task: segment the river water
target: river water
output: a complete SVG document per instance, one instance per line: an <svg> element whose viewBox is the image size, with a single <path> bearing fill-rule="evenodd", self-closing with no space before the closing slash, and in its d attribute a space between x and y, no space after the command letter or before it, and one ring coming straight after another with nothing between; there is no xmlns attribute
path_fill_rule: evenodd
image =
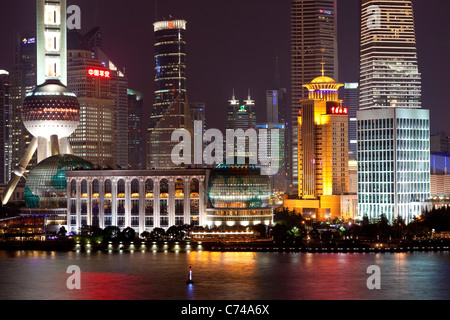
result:
<svg viewBox="0 0 450 320"><path fill-rule="evenodd" d="M360 300L450 300L450 252L378 253L317 253L219 252L197 251L183 252L82 252L8 251L0 251L0 299L5 300L90 300L94 299L121 300L325 300L355 299ZM380 289L368 290L367 279L372 275L366 272L371 264L380 267ZM81 288L72 290L67 288L67 280L73 274L66 272L71 265L79 266ZM189 267L192 267L194 285L186 285Z"/></svg>

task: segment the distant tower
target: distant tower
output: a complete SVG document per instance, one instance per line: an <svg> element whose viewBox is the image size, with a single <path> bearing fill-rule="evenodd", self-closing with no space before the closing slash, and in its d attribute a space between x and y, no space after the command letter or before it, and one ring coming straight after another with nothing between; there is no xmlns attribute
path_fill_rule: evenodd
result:
<svg viewBox="0 0 450 320"><path fill-rule="evenodd" d="M301 101L300 115L298 119L299 181L299 199L317 199L323 196L341 195L349 192L348 173L348 109L342 105L342 101L338 99L338 89L344 85L337 83L332 78L324 76L324 72L322 69L322 76L316 78L303 86L309 90L309 98ZM339 214L340 210L334 209L333 215Z"/></svg>
<svg viewBox="0 0 450 320"><path fill-rule="evenodd" d="M407 223L420 216L424 209L424 203L430 198L430 125L429 110L421 109L421 76L418 69L412 0L377 1L373 0L362 0L361 5L361 22L359 110L357 114L358 150L358 215L361 220L365 215L370 219L378 219L383 214L392 224L399 216Z"/></svg>
<svg viewBox="0 0 450 320"><path fill-rule="evenodd" d="M236 98L235 94L233 89L233 94L232 99L228 101L229 103L227 107L227 129L238 130L236 129L241 129L245 132L250 129L256 129L256 119L255 100L251 99L250 90L248 90L248 95L247 99L243 101L245 103L241 104ZM244 154L247 158L249 155L249 142L248 137L246 137ZM235 141L234 146L234 151L236 157L238 150L237 148L237 144ZM233 155L226 154L226 158L233 157Z"/></svg>
<svg viewBox="0 0 450 320"><path fill-rule="evenodd" d="M10 129L9 109L10 103L10 89L11 85L9 76L9 72L5 70L0 70L0 184L6 183L9 179L10 156L11 156L9 143Z"/></svg>
<svg viewBox="0 0 450 320"><path fill-rule="evenodd" d="M7 203L22 176L26 175L26 168L36 150L38 163L51 156L62 154L73 154L67 137L74 132L78 125L80 118L80 107L76 95L68 90L62 81L67 82L66 75L66 59L65 55L66 49L66 29L65 24L66 0L48 2L43 0L37 0L37 54L38 86L31 92L26 95L22 109L22 120L25 127L33 136L32 140L17 166L13 171L2 200L3 204Z"/></svg>

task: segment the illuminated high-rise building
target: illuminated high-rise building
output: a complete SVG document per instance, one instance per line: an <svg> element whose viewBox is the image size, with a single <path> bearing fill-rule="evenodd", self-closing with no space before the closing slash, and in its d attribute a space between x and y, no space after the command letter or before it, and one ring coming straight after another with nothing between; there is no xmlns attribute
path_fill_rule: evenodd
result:
<svg viewBox="0 0 450 320"><path fill-rule="evenodd" d="M172 148L179 142L171 142L171 134L175 129L184 128L192 132L191 136L193 136L192 120L190 118L189 107L187 99L186 80L186 21L181 19L170 19L166 20L154 22L155 74L155 100L150 118L150 122L147 134L148 143L147 146L147 168L174 168L179 167L172 162L171 157Z"/></svg>
<svg viewBox="0 0 450 320"><path fill-rule="evenodd" d="M360 101L360 109L384 108L393 107L421 108L421 75L418 68L413 8L411 0L378 1L374 0L363 0L361 8L361 33L360 56L360 79L359 83Z"/></svg>
<svg viewBox="0 0 450 320"><path fill-rule="evenodd" d="M332 79L338 79L337 46L337 11L336 0L291 0L291 100L291 118L288 124L292 132L291 143L291 191L296 194L298 190L298 177L299 169L297 166L298 162L297 137L298 131L297 120L301 106L301 100L308 98L308 91L302 86L316 77L321 72L320 63L324 61L327 68L326 72Z"/></svg>
<svg viewBox="0 0 450 320"><path fill-rule="evenodd" d="M301 101L301 114L298 118L299 175L299 199L315 199L319 196L339 195L348 192L348 109L342 105L342 101L338 99L337 90L344 85L335 82L332 78L324 76L313 79L311 83L303 85L309 90L309 98Z"/></svg>
<svg viewBox="0 0 450 320"><path fill-rule="evenodd" d="M9 73L5 70L0 70L0 184L6 183L9 179L10 163L10 155L11 157L9 141L10 132L9 115L10 111L9 107L10 101L10 86L11 88Z"/></svg>
<svg viewBox="0 0 450 320"><path fill-rule="evenodd" d="M142 119L143 121L143 107L144 97L142 93L134 90L128 89L128 126L127 124L128 132L128 169L145 169L144 150L144 145L145 137L144 133Z"/></svg>
<svg viewBox="0 0 450 320"><path fill-rule="evenodd" d="M309 91L309 98L301 100L301 107L298 119L298 147L299 153L298 166L299 170L298 193L299 200L293 202L295 210L307 214L315 215L318 219L322 220L330 218L341 217L341 196L349 193L348 156L348 110L338 98L338 89L344 85L339 83L333 79L324 75L324 69L321 76L316 78L304 86Z"/></svg>
<svg viewBox="0 0 450 320"><path fill-rule="evenodd" d="M236 98L235 94L233 89L233 94L232 99L228 100L227 113L227 129L234 130L240 129L246 132L250 129L256 129L256 115L255 100L251 99L250 91L249 89L247 99L241 103ZM229 148L234 150L234 155L224 153L226 158L232 158L238 156L239 151L244 152L246 158L250 156L249 150L249 138L246 136L244 150L238 149L239 145L237 140L232 142L233 146L226 147L227 150Z"/></svg>
<svg viewBox="0 0 450 320"><path fill-rule="evenodd" d="M6 175L10 178L12 168L19 162L24 151L30 143L32 138L30 134L25 128L22 119L21 111L26 94L30 93L36 86L37 81L36 50L36 38L34 34L16 32L14 40L15 44L14 65L10 77L11 84L10 99L10 128L9 145L11 156L10 160L11 165ZM35 155L31 160L27 169L28 171L36 162Z"/></svg>
<svg viewBox="0 0 450 320"><path fill-rule="evenodd" d="M108 64L104 63L96 58L85 36L74 30L68 32L68 88L77 95L80 106L80 122L76 130L69 138L74 154L88 161L97 166L104 167L114 167L116 163L114 155L115 149L114 132L116 96L112 93L111 82L113 74Z"/></svg>
<svg viewBox="0 0 450 320"><path fill-rule="evenodd" d="M361 35L359 109L357 113L358 141L358 212L359 218L366 216L370 219L377 219L383 214L391 223L399 217L408 223L415 217L420 216L430 195L430 129L429 110L421 109L421 77L418 70L412 1L408 0L385 1L363 0L361 6Z"/></svg>

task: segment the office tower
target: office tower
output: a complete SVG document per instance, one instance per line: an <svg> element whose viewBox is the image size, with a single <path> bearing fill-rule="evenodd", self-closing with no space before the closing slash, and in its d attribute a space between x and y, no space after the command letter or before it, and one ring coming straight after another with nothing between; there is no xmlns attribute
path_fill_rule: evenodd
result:
<svg viewBox="0 0 450 320"><path fill-rule="evenodd" d="M251 99L250 90L248 90L248 95L246 100L244 100L242 104L236 98L235 94L233 89L233 94L232 99L228 101L227 112L227 129L234 130L241 129L245 132L250 129L256 129L256 113L255 100ZM238 156L237 152L242 151L246 157L250 157L249 148L249 138L246 136L245 141L244 151L238 148L238 142L236 138L233 143L234 147L230 146L229 148L234 149L234 155L227 154L225 149L225 155L226 159Z"/></svg>
<svg viewBox="0 0 450 320"><path fill-rule="evenodd" d="M271 187L272 194L276 195L281 197L287 190L288 183L287 170L285 163L286 159L285 157L286 153L285 141L286 126L282 123L265 123L263 124L257 124L255 127L258 133L260 129L268 130L267 140L263 141L259 141L258 148L264 150L268 150L267 156L271 156L272 161L276 161L278 170L276 174L272 175L269 175ZM277 132L278 134L278 145L279 143L278 151L278 155L272 154L272 141L273 135ZM260 159L262 162L267 163L267 160ZM262 154L259 155L261 158Z"/></svg>
<svg viewBox="0 0 450 320"><path fill-rule="evenodd" d="M128 132L128 169L145 169L144 156L144 132L142 123L143 115L143 99L144 97L142 93L134 90L128 89L128 126L127 124Z"/></svg>
<svg viewBox="0 0 450 320"><path fill-rule="evenodd" d="M114 138L115 132L114 121L116 100L116 96L113 94L111 81L115 74L109 67L109 65L95 58L87 37L74 30L68 32L68 88L77 95L80 106L80 122L77 129L69 138L74 154L81 157L97 166L104 167L115 165L114 150Z"/></svg>
<svg viewBox="0 0 450 320"><path fill-rule="evenodd" d="M175 129L184 128L192 132L192 122L190 118L186 87L186 20L172 19L154 22L155 73L155 101L151 114L147 137L148 141L147 160L147 168L174 168L179 167L171 161L171 153L173 148L177 143L171 141L171 134Z"/></svg>
<svg viewBox="0 0 450 320"><path fill-rule="evenodd" d="M337 99L337 91L342 85L327 77L323 76L314 79L311 83L303 85L309 90L309 99L301 100L301 114L298 118L299 178L299 199L315 199L319 196L339 195L348 192L349 188L348 179L348 109L342 105L342 100Z"/></svg>
<svg viewBox="0 0 450 320"><path fill-rule="evenodd" d="M29 144L32 137L26 129L22 121L21 111L25 96L35 88L37 83L36 56L36 39L34 35L19 32L15 32L15 48L13 69L10 75L11 86L10 99L10 132L9 145L11 156L11 166L6 176L10 177L12 168L19 162L23 152ZM37 164L35 155L31 160L27 170L29 170L33 164Z"/></svg>
<svg viewBox="0 0 450 320"><path fill-rule="evenodd" d="M377 1L373 0L362 0L361 23L360 70L360 109L392 107L421 108L421 75L418 68L412 0Z"/></svg>
<svg viewBox="0 0 450 320"><path fill-rule="evenodd" d="M382 213L392 222L399 217L408 223L415 217L420 216L430 193L430 129L429 111L421 108L421 89L416 52L414 26L413 9L411 0L381 1L363 0L361 6L360 88L359 93L360 109L357 113L358 139L358 214L361 219L364 215L371 219L378 219Z"/></svg>
<svg viewBox="0 0 450 320"><path fill-rule="evenodd" d="M439 132L441 133L431 135L430 138L430 152L446 153L450 153L450 136L444 131Z"/></svg>
<svg viewBox="0 0 450 320"><path fill-rule="evenodd" d="M231 100L229 102L227 109L227 129L240 129L247 130L251 128L255 128L256 122L256 116L255 101L251 99L250 92L249 90L247 100L243 100L243 104L240 104L235 95L233 90L233 95Z"/></svg>
<svg viewBox="0 0 450 320"><path fill-rule="evenodd" d="M308 92L302 86L306 83L315 78L321 72L320 63L324 62L327 67L326 73L333 79L338 79L337 46L337 25L336 0L292 0L291 5L291 100L291 113L290 126L292 131L291 144L291 191L296 194L298 190L298 165L297 135L298 130L297 123L300 107L300 100L308 98Z"/></svg>
<svg viewBox="0 0 450 320"><path fill-rule="evenodd" d="M9 121L10 88L11 86L9 77L9 73L5 70L0 70L0 184L7 183L9 179L10 163L10 153L9 138L10 126Z"/></svg>
<svg viewBox="0 0 450 320"><path fill-rule="evenodd" d="M36 35L37 47L37 85L43 84L48 79L58 79L63 85L67 85L67 54L66 50L67 46L66 31L66 0L54 0L50 1L42 0L36 0L37 24L37 31Z"/></svg>
<svg viewBox="0 0 450 320"><path fill-rule="evenodd" d="M358 83L345 83L344 88L344 92L343 105L348 109L349 123L349 159L356 160L357 154L357 119L356 117L358 109L359 103L359 94Z"/></svg>
<svg viewBox="0 0 450 320"><path fill-rule="evenodd" d="M128 96L127 92L128 88L128 79L124 70L122 70L117 66L114 63L102 49L102 31L100 27L95 27L84 36L94 54L95 59L100 61L111 71L110 84L111 95L115 98L114 115L114 164L122 168L127 168L129 163L128 148L129 143L128 138Z"/></svg>
<svg viewBox="0 0 450 320"><path fill-rule="evenodd" d="M205 133L206 129L206 106L204 102L190 102L189 105L190 114L192 122L193 121L201 121L202 123L202 130L203 134Z"/></svg>
<svg viewBox="0 0 450 320"><path fill-rule="evenodd" d="M26 130L32 135L31 141L12 172L11 177L5 190L2 201L3 205L8 202L20 180L24 176L29 178L25 186L25 197L31 199L40 198L35 193L38 189L33 189L31 181L33 181L32 176L36 177L36 181L45 182L40 191L44 191L46 199L50 193L54 197L59 197L58 191L48 191L54 186L52 177L42 177L36 170L40 163L55 156L67 155L72 153L68 138L75 130L80 120L80 107L76 95L68 90L64 83L66 79L66 35L65 20L66 4L65 0L49 2L44 0L38 0L36 6L37 12L36 65L37 75L37 85L34 90L26 94L21 110L21 117ZM27 167L36 151L38 165L31 172L29 177L26 173ZM26 205L30 208L28 201ZM50 208L46 206L42 208Z"/></svg>
<svg viewBox="0 0 450 320"><path fill-rule="evenodd" d="M309 90L308 99L301 100L301 107L298 119L298 149L299 153L298 166L299 170L298 193L299 200L285 200L284 206L304 214L315 215L320 220L339 218L348 214L341 210L341 202L351 200L348 196L349 191L348 154L348 110L338 98L338 89L344 85L339 83L333 79L324 75L324 70L322 70L322 76L318 77L303 86Z"/></svg>

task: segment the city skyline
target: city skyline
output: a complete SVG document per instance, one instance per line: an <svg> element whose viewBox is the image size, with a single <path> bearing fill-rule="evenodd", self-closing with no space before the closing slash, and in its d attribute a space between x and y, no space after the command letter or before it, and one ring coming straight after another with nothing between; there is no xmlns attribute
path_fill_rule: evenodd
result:
<svg viewBox="0 0 450 320"><path fill-rule="evenodd" d="M249 87L256 102L258 122L265 121L264 103L265 91L273 86L273 75L275 71L275 57L279 55L280 86L290 88L290 1L277 1L275 6L271 1L230 1L225 4L212 5L199 0L192 6L187 7L180 1L158 1L157 11L155 1L146 3L136 0L138 11L127 10L117 1L109 1L107 6L103 1L72 0L67 3L81 6L81 32L86 32L93 26L101 26L104 31L105 51L112 52L112 58L122 68L126 68L131 87L142 92L146 96L144 116L150 112L153 99L153 45L152 24L157 16L159 20L170 15L187 20L189 29L188 40L188 60L187 64L189 101L203 101L209 106L208 127L212 128L225 129L226 102L234 87L238 96L245 96ZM419 65L422 76L422 106L431 110L431 134L450 129L445 122L444 96L435 93L444 91L445 82L441 79L450 71L450 64L445 63L444 57L450 54L450 41L445 41L444 20L440 19L450 4L441 0L435 0L436 6L430 6L414 0ZM359 55L359 0L338 0L339 76L336 80L342 83L358 81ZM2 31L0 41L5 44L0 56L0 68L11 72L13 63L14 31L33 32L35 23L34 8L20 12L20 3L8 1L2 5L9 14L0 24ZM115 12L123 12L122 23L116 23ZM237 24L224 16L232 16L243 23ZM433 19L434 24L430 26L429 19ZM221 52L216 55L212 56L212 52ZM438 35L429 38L429 34Z"/></svg>

